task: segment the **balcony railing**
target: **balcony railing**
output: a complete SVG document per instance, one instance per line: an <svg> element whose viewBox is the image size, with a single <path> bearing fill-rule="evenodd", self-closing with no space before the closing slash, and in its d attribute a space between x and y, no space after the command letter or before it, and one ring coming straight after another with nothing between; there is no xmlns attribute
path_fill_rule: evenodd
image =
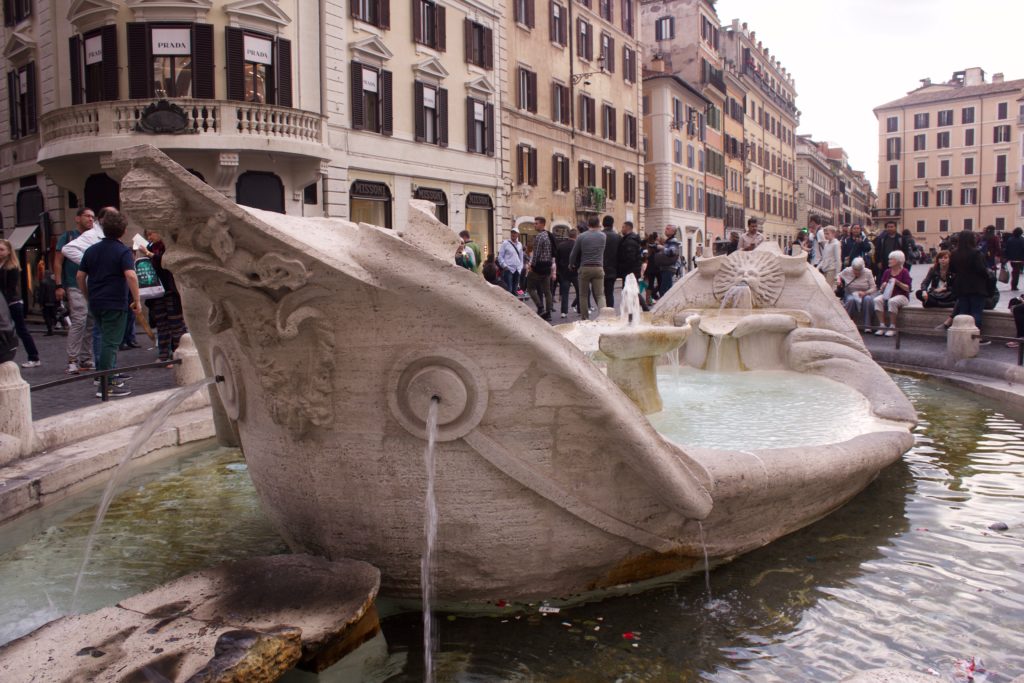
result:
<svg viewBox="0 0 1024 683"><path fill-rule="evenodd" d="M875 208L871 210L871 218L896 217L901 216L901 208Z"/></svg>
<svg viewBox="0 0 1024 683"><path fill-rule="evenodd" d="M593 187L581 187L575 189L575 208L577 212L590 213L605 213L614 211L614 204L613 200L608 199L604 192L601 188Z"/></svg>
<svg viewBox="0 0 1024 683"><path fill-rule="evenodd" d="M272 105L237 101L176 99L171 102L185 111L186 123L183 134L204 135L238 135L264 139L280 139L319 144L323 144L324 128L324 117L316 113ZM147 135L137 130L144 111L154 103L148 100L133 100L95 103L73 106L46 113L40 118L40 137L42 145L83 137Z"/></svg>

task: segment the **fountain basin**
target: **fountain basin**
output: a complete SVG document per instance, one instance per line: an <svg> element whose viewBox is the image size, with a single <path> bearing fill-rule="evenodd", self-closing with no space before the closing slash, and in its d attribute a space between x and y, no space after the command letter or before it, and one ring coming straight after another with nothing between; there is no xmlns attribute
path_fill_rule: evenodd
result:
<svg viewBox="0 0 1024 683"><path fill-rule="evenodd" d="M608 330L600 335L599 348L608 359L607 366L608 377L633 401L645 415L663 410L655 374L655 364L662 355L675 350L684 343L691 330L690 326L678 327L659 327L631 324L624 327Z"/></svg>

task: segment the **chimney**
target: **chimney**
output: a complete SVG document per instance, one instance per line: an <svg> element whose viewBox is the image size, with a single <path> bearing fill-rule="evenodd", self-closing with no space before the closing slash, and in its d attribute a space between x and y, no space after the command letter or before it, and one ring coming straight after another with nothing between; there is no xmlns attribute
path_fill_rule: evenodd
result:
<svg viewBox="0 0 1024 683"><path fill-rule="evenodd" d="M985 84L985 73L983 69L979 67L973 67L965 70L965 77L964 86L975 86Z"/></svg>
<svg viewBox="0 0 1024 683"><path fill-rule="evenodd" d="M651 71L658 72L666 72L666 64L663 56L661 52L656 52L652 57L649 68Z"/></svg>
<svg viewBox="0 0 1024 683"><path fill-rule="evenodd" d="M999 72L992 75L992 83L1004 83L1005 80L1003 72Z"/></svg>
<svg viewBox="0 0 1024 683"><path fill-rule="evenodd" d="M930 86L932 83L930 76L929 78L920 79L920 83L922 84L922 87Z"/></svg>

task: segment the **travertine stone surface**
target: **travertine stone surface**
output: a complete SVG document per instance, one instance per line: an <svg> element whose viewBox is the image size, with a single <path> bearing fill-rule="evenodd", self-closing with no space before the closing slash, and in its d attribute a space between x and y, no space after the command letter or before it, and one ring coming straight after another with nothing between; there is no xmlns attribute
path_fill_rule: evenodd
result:
<svg viewBox="0 0 1024 683"><path fill-rule="evenodd" d="M757 497L757 509L746 509L752 485L758 492L787 467L751 471L749 463L726 459L740 470L727 470L662 438L606 373L528 308L454 263L455 236L422 208L411 207L409 223L394 231L335 219L310 219L251 210L235 205L150 147L115 152L113 169L122 179L122 208L136 225L159 227L169 249L165 258L183 293L187 321L206 373L226 376L215 392L218 431L239 440L257 491L270 518L293 549L333 558L353 556L381 569L383 589L391 595L418 596L423 533L425 410L433 396L440 400L436 490L439 514L435 587L441 600L468 601L563 596L693 566L703 557L696 520L718 520L703 529L722 558L812 522L855 494L906 446L907 430L883 433L869 458L855 458L858 468L843 479L826 474L846 452L816 448L813 464L817 489L802 505L792 505L792 493ZM769 279L737 264L754 300L782 309L804 309L808 293L789 292L807 266L780 259ZM743 511L750 528L740 529L718 510ZM701 309L714 300L709 278L707 296L685 306ZM774 463L774 452L761 451L763 462ZM668 310L660 325L673 325Z"/></svg>
<svg viewBox="0 0 1024 683"><path fill-rule="evenodd" d="M952 325L947 331L947 354L955 361L977 357L979 350L980 340L973 337L981 333L972 316L962 314L955 317Z"/></svg>
<svg viewBox="0 0 1024 683"><path fill-rule="evenodd" d="M607 367L608 376L646 415L661 411L663 406L656 380L655 365L662 355L676 350L686 339L690 332L690 327L678 327L639 325L627 325L605 331L599 338L599 349L608 358Z"/></svg>
<svg viewBox="0 0 1024 683"><path fill-rule="evenodd" d="M22 379L17 363L9 361L0 365L0 466L4 466L15 460L32 452L35 440L32 422L31 401L29 384Z"/></svg>

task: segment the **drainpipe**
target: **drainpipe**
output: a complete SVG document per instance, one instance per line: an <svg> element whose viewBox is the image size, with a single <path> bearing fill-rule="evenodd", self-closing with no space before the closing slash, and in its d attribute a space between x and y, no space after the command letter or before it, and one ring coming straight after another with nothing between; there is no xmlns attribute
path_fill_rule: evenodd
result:
<svg viewBox="0 0 1024 683"><path fill-rule="evenodd" d="M977 192L977 211L978 217L975 232L981 232L983 229L981 217L982 211L982 200L983 156L984 145L983 130L984 113L983 109L984 101L983 97L979 99L979 130L976 139L978 150L978 158L977 171L978 175Z"/></svg>
<svg viewBox="0 0 1024 683"><path fill-rule="evenodd" d="M574 74L575 76L575 28L573 14L573 0L568 0L566 4L567 10L567 26L566 30L569 67L569 76L568 86L570 93L569 104L570 122L569 145L569 169L570 175L575 172L578 177L578 164L575 154L576 120L576 108ZM571 213L574 224L578 222L576 204L577 191L573 191L571 199Z"/></svg>

